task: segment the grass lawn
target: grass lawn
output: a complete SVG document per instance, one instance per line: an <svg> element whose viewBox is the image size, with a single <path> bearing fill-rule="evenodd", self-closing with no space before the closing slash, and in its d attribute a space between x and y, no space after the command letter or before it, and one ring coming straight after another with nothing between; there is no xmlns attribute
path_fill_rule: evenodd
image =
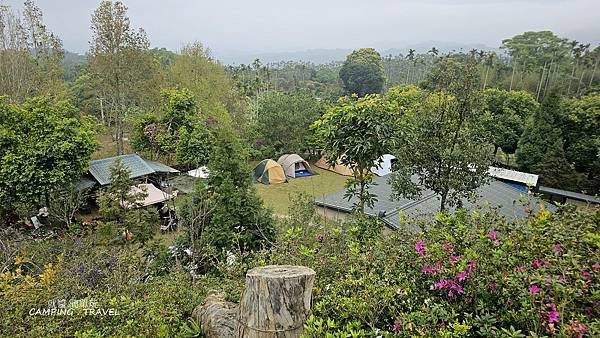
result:
<svg viewBox="0 0 600 338"><path fill-rule="evenodd" d="M255 184L256 189L260 197L263 199L265 206L272 209L276 214L283 215L287 215L290 202L290 194L298 193L302 192L310 195L314 197L319 197L337 191L342 190L348 177L343 176L311 165L312 170L318 175L293 179L289 177L288 183L271 185Z"/></svg>

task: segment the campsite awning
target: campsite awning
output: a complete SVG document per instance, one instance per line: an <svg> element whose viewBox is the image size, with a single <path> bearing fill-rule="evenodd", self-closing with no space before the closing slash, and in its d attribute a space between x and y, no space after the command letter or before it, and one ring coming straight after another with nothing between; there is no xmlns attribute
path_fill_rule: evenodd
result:
<svg viewBox="0 0 600 338"><path fill-rule="evenodd" d="M137 194L145 190L147 196L144 200L139 202L141 206L145 207L146 206L152 205L166 201L172 198L172 195L161 190L156 187L152 184L140 184L131 187L129 194L134 195L132 194ZM127 207L126 204L122 206Z"/></svg>

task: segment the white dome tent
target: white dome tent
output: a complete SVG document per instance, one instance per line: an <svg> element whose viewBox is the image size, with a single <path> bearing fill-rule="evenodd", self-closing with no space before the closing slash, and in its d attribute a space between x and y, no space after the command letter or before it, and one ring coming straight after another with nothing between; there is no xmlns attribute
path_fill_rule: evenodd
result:
<svg viewBox="0 0 600 338"><path fill-rule="evenodd" d="M370 168L371 172L372 172L378 176L384 176L390 174L392 171L392 167L393 163L397 161L396 157L390 154L384 154L384 155L379 158L379 159L374 161L374 166Z"/></svg>

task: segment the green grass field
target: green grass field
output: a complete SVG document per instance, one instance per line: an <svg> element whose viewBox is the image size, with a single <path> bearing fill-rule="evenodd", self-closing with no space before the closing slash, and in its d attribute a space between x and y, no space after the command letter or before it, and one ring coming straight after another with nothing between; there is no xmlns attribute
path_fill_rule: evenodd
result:
<svg viewBox="0 0 600 338"><path fill-rule="evenodd" d="M271 185L256 184L255 186L258 193L263 200L266 207L271 208L277 215L287 215L290 202L290 195L302 192L315 197L319 197L343 189L346 181L348 177L343 176L317 167L313 165L311 167L317 175L295 179L289 178L287 183Z"/></svg>

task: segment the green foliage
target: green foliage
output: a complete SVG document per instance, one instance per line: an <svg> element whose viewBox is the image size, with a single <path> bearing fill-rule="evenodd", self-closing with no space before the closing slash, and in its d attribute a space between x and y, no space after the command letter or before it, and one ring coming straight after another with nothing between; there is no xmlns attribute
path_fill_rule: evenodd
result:
<svg viewBox="0 0 600 338"><path fill-rule="evenodd" d="M231 114L235 116L238 121L236 114L241 114L240 98L236 94L233 81L227 75L223 66L218 63L212 58L208 49L203 46L198 41L184 46L178 55L176 55L173 64L166 69L167 77L167 84L176 88L187 88L195 99L199 113L206 119L210 118L217 119L220 123L229 125L232 120Z"/></svg>
<svg viewBox="0 0 600 338"><path fill-rule="evenodd" d="M192 263L197 265L198 272L214 269L214 259L221 260L226 257L226 251L237 254L243 258L251 253L271 244L275 235L274 221L270 211L265 209L252 184L250 171L245 163L239 143L231 134L225 134L218 137L214 155L209 165L211 172L206 184L198 184L193 193L189 194L180 207L180 213L183 225L188 229L182 244L192 248Z"/></svg>
<svg viewBox="0 0 600 338"><path fill-rule="evenodd" d="M451 216L441 214L431 220L409 222L395 234L376 232L360 236L356 229L363 227L354 220L342 225L312 218L310 226L292 225L283 231L278 243L258 264L296 264L312 267L317 273L313 294L313 317L307 321L305 334L309 337L345 337L353 331L359 337L385 336L492 337L518 336L518 330L530 336L574 335L578 332L591 336L597 335L600 329L597 307L599 268L597 244L593 238L600 215L598 211L568 209L554 214L543 211L517 223L508 223L492 211L458 212ZM423 232L407 231L417 225Z"/></svg>
<svg viewBox="0 0 600 338"><path fill-rule="evenodd" d="M488 89L483 92L483 102L487 114L486 127L491 138L491 142L496 149L501 148L504 153L511 154L516 151L518 141L522 134L525 123L537 110L539 105L531 95L524 91L509 91L498 89Z"/></svg>
<svg viewBox="0 0 600 338"><path fill-rule="evenodd" d="M516 160L523 171L530 171L535 164L542 162L547 154L558 151L558 148L562 148L561 136L560 129L557 128L557 120L560 109L560 98L557 92L553 90L546 98L540 107L527 122L525 129L518 143L518 147L516 153Z"/></svg>
<svg viewBox="0 0 600 338"><path fill-rule="evenodd" d="M400 85L388 89L385 94L385 99L395 104L398 111L404 113L415 113L426 98L426 93L418 87L414 85Z"/></svg>
<svg viewBox="0 0 600 338"><path fill-rule="evenodd" d="M0 97L0 210L13 211L18 208L25 212L47 204L50 194L77 181L87 169L89 159L96 146L92 123L90 119L80 117L77 109L67 102L51 103L48 98L39 97L28 100L20 105L10 104Z"/></svg>
<svg viewBox="0 0 600 338"><path fill-rule="evenodd" d="M108 246L98 245L94 238L67 237L62 239L53 239L40 242L28 241L13 242L17 247L16 257L11 260L4 271L0 273L0 310L5 313L0 320L0 337L38 337L57 336L92 337L167 337L185 337L200 336L198 326L191 323L189 319L195 306L201 304L208 290L218 287L222 281L218 281L211 277L204 277L195 284L183 270L174 266L169 274L148 276L152 271L148 266L148 261L139 256L136 248L128 246ZM52 305L60 306L63 301L67 309L73 300L85 306L71 308L71 315L46 316L29 314L32 309L51 309ZM86 311L85 308L110 311L112 315Z"/></svg>
<svg viewBox="0 0 600 338"><path fill-rule="evenodd" d="M304 152L310 147L307 143L308 131L310 124L320 117L325 106L310 93L305 91L300 91L293 93L287 94L279 92L271 92L261 95L258 100L256 109L257 111L254 128L255 130L253 143L260 143L259 147L267 146L275 152L266 155L271 157L279 154Z"/></svg>
<svg viewBox="0 0 600 338"><path fill-rule="evenodd" d="M355 208L360 212L364 212L365 205L372 207L377 197L367 191L372 181L372 174L369 169L373 166L375 161L392 149L398 137L402 137L403 130L390 121L390 104L384 101L381 96L374 94L362 98L348 97L341 98L336 106L331 107L324 115L311 126L315 134L315 138L318 145L323 151L326 158L333 166L338 159L340 163L353 169L354 175L347 185L347 198L357 197Z"/></svg>
<svg viewBox="0 0 600 338"><path fill-rule="evenodd" d="M483 125L484 115L480 100L477 75L473 66L461 63L451 58L439 59L425 86L434 91L423 101L416 111L401 117L410 128L410 135L397 148L395 154L398 159L397 170L391 180L394 191L399 196L410 197L424 189L433 190L440 198L440 211L445 210L447 206L457 205L462 198L471 196L476 189L484 182L490 161L490 151L487 141L488 137Z"/></svg>
<svg viewBox="0 0 600 338"><path fill-rule="evenodd" d="M541 31L537 32L529 31L524 33L502 41L502 48L507 50L508 54L527 69L532 70L536 67L542 67L545 63L556 62L568 55L569 51L567 40L559 37L550 31Z"/></svg>
<svg viewBox="0 0 600 338"><path fill-rule="evenodd" d="M136 30L131 26L127 13L128 8L121 1L102 1L97 9L93 13L90 26L92 35L88 57L88 69L95 98L103 101L103 112L106 116L102 121L113 128L113 138L116 142L118 155L123 154L124 150L124 134L126 129L125 120L127 115L136 108L143 109L149 109L157 104L160 76L158 63L149 51L149 41L143 29Z"/></svg>
<svg viewBox="0 0 600 338"><path fill-rule="evenodd" d="M339 75L347 95L355 94L361 97L367 94L378 94L382 91L385 79L383 69L383 63L380 55L374 48L364 48L354 51L347 56L346 60L342 66Z"/></svg>
<svg viewBox="0 0 600 338"><path fill-rule="evenodd" d="M575 169L581 172L587 173L590 181L588 188L591 194L600 190L600 94L594 94L566 100L563 101L563 116L561 120L561 128L564 139L564 146L566 158L574 165Z"/></svg>
<svg viewBox="0 0 600 338"><path fill-rule="evenodd" d="M216 120L204 120L198 113L195 99L191 91L184 89L162 89L161 94L161 115L145 114L140 115L136 118L132 142L134 149L144 152L153 158L158 157L164 159L168 162L173 162L187 170L196 168L208 163L214 142L214 137L208 127L209 122L217 123Z"/></svg>

